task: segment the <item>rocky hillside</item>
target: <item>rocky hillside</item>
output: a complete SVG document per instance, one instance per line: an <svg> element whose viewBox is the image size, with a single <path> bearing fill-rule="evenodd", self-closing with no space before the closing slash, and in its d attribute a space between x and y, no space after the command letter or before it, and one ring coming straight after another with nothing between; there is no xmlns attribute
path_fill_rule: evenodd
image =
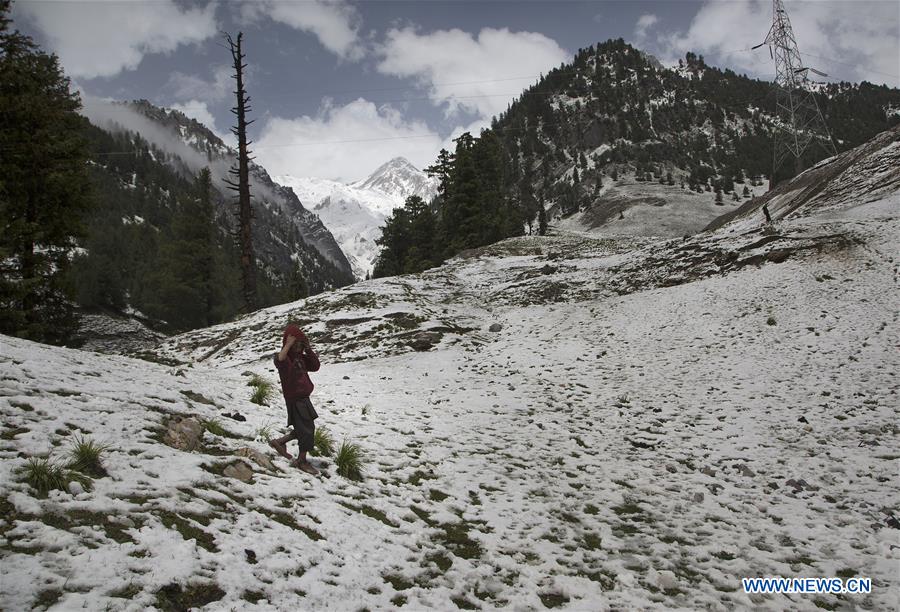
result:
<svg viewBox="0 0 900 612"><path fill-rule="evenodd" d="M0 604L3 608L128 609L334 608L465 609L674 609L895 609L899 488L896 477L898 334L896 243L900 222L896 188L856 200L868 175L835 175L803 215L787 215L773 228L754 215L743 224L680 239L599 238L567 233L515 238L468 252L427 273L371 281L254 313L235 322L171 338L155 354L156 363L48 347L10 338L1 341L0 556L4 568ZM355 441L367 453L361 482L338 476L334 457L314 459L326 475L316 479L290 468L263 441L283 427L283 408L277 395L265 405L251 404L251 374L275 381L271 359L288 318L303 324L323 358L312 400L336 442ZM69 483L43 497L25 478L30 460L41 456L63 465L83 438L109 445L91 482L68 472ZM747 595L741 577L862 576L873 580L872 594Z"/></svg>
<svg viewBox="0 0 900 612"><path fill-rule="evenodd" d="M119 198L134 204L127 209L131 219L150 220L157 229L176 213L180 182L190 182L203 167L210 167L213 185L217 222L223 237L234 231L233 197L224 182L237 154L204 126L176 111L158 108L144 101L127 104L100 105L96 103L86 106L86 113L92 122L110 134L108 138L92 135L97 172L104 183L98 214L103 214ZM293 275L300 274L314 293L353 282L350 265L334 238L316 215L302 205L292 190L276 184L262 167L251 163L251 189L254 205L254 243L262 278L274 284L287 285ZM116 231L120 221L107 231Z"/></svg>

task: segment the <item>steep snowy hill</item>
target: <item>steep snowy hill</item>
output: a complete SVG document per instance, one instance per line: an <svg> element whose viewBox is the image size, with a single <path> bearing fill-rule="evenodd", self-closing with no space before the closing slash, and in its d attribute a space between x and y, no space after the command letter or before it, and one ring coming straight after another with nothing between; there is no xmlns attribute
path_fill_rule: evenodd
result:
<svg viewBox="0 0 900 612"><path fill-rule="evenodd" d="M565 234L510 239L466 254L421 275L379 279L248 315L238 321L172 338L156 353L161 365L0 338L2 434L0 438L0 561L0 608L56 607L60 609L230 608L511 609L898 609L897 407L900 378L896 258L900 213L896 188L858 202L841 195L863 193L864 174L820 186L828 198L802 216L786 216L774 229L756 222L676 240L603 239ZM336 440L354 440L368 453L366 478L355 483L336 475L331 459L316 460L332 477L316 479L291 469L263 441L284 424L280 398L263 407L249 403L248 374L277 380L270 360L289 317L304 325L323 358L312 401ZM43 499L21 477L29 458L43 455L62 462L77 435L110 445L105 462L108 475L94 479L92 491L53 491ZM747 595L741 577L860 576L873 579L872 594ZM164 444L166 427L191 414L206 425L197 447L189 453Z"/></svg>
<svg viewBox="0 0 900 612"><path fill-rule="evenodd" d="M427 202L437 194L437 181L416 168L405 158L397 157L381 166L366 179L347 185L326 179L303 177L295 177L287 175L276 177L278 183L290 187L301 201L312 208L324 224L332 233L351 263L356 278L361 280L372 272L379 248L374 242L380 235L385 219L411 195L417 195Z"/></svg>
<svg viewBox="0 0 900 612"><path fill-rule="evenodd" d="M900 192L900 125L880 134L865 144L845 154L824 160L809 170L760 197L754 199L710 223L708 229L726 227L729 231L738 232L757 225L764 216L764 205L774 221L799 218L806 216L826 214L831 209L844 210L848 203L862 205Z"/></svg>

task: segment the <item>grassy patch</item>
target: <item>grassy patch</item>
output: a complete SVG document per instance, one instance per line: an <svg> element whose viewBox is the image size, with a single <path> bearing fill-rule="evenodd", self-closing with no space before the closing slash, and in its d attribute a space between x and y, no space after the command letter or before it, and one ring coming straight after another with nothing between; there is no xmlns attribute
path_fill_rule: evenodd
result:
<svg viewBox="0 0 900 612"><path fill-rule="evenodd" d="M245 590L241 596L242 599L251 603L255 604L262 600L266 599L265 593L258 591Z"/></svg>
<svg viewBox="0 0 900 612"><path fill-rule="evenodd" d="M398 574L386 574L381 576L386 582L390 583L394 590L401 591L409 589L413 587L415 583Z"/></svg>
<svg viewBox="0 0 900 612"><path fill-rule="evenodd" d="M320 427L315 429L314 436L314 447L310 454L316 456L331 457L334 453L334 440L329 430L325 427Z"/></svg>
<svg viewBox="0 0 900 612"><path fill-rule="evenodd" d="M133 526L128 526L121 523L112 521L107 514L78 509L70 511L64 515L59 515L51 513L45 514L40 518L45 524L68 530L78 526L101 527L108 538L120 544L127 543L135 543L135 541L126 531L132 528L140 528L143 524L143 520L139 517L129 517Z"/></svg>
<svg viewBox="0 0 900 612"><path fill-rule="evenodd" d="M21 434L31 431L27 428L21 427L16 427L5 430L0 436L0 439L5 440L13 440L17 436Z"/></svg>
<svg viewBox="0 0 900 612"><path fill-rule="evenodd" d="M458 609L469 610L478 610L479 608L477 605L471 602L467 598L460 596L456 597L452 597L451 600L457 607Z"/></svg>
<svg viewBox="0 0 900 612"><path fill-rule="evenodd" d="M420 470L416 470L410 477L407 481L414 486L420 486L423 480L431 480L436 478L433 473L430 474Z"/></svg>
<svg viewBox="0 0 900 612"><path fill-rule="evenodd" d="M92 483L89 477L51 462L45 458L30 458L28 462L21 470L22 480L35 489L40 497L45 497L50 490L56 490L67 491L70 482L79 482L87 490L91 489Z"/></svg>
<svg viewBox="0 0 900 612"><path fill-rule="evenodd" d="M635 503L631 502L626 502L619 506L615 506L612 508L615 513L620 516L626 515L630 515L641 514L644 512L642 508Z"/></svg>
<svg viewBox="0 0 900 612"><path fill-rule="evenodd" d="M251 402L258 405L267 405L276 397L276 390L274 384L270 381L260 376L254 374L248 383L253 389L250 399Z"/></svg>
<svg viewBox="0 0 900 612"><path fill-rule="evenodd" d="M92 439L77 434L74 438L74 443L70 453L70 459L68 464L68 468L94 478L104 477L108 475L107 471L102 464L102 455L109 449L108 445L95 443Z"/></svg>
<svg viewBox="0 0 900 612"><path fill-rule="evenodd" d="M30 404L23 402L10 401L10 406L20 409L26 412L33 412L34 408Z"/></svg>
<svg viewBox="0 0 900 612"><path fill-rule="evenodd" d="M442 551L438 552L432 553L426 556L426 560L435 564L442 573L446 572L451 567L453 563L452 559L447 554Z"/></svg>
<svg viewBox="0 0 900 612"><path fill-rule="evenodd" d="M204 429L213 435L226 438L239 439L240 436L229 431L223 427L219 419L213 418L214 419L203 420L202 422Z"/></svg>
<svg viewBox="0 0 900 612"><path fill-rule="evenodd" d="M194 539L199 546L210 552L220 552L215 543L215 539L213 535L197 527L190 521L173 512L158 510L153 512L158 516L165 527L171 529L177 530L185 540L189 540ZM191 515L190 519L204 518Z"/></svg>
<svg viewBox="0 0 900 612"><path fill-rule="evenodd" d="M39 592L33 604L33 608L36 609L41 608L46 609L55 604L62 596L63 592L58 589L45 589Z"/></svg>
<svg viewBox="0 0 900 612"><path fill-rule="evenodd" d="M335 458L336 471L340 475L351 480L362 480L363 476L366 457L364 452L358 444L352 443L345 440L339 449Z"/></svg>
<svg viewBox="0 0 900 612"><path fill-rule="evenodd" d="M582 543L584 547L589 550L600 550L602 543L602 539L600 535L593 533L585 533L582 538Z"/></svg>
<svg viewBox="0 0 900 612"><path fill-rule="evenodd" d="M402 607L406 604L408 600L406 596L398 593L395 597L391 599L391 603L398 607Z"/></svg>
<svg viewBox="0 0 900 612"><path fill-rule="evenodd" d="M435 489L429 489L429 499L432 501L439 502L443 501L449 497L449 495L439 490Z"/></svg>
<svg viewBox="0 0 900 612"><path fill-rule="evenodd" d="M165 612L179 612L193 608L199 608L213 602L221 600L226 594L217 584L213 583L196 584L183 587L175 582L163 587L156 592L156 607Z"/></svg>
<svg viewBox="0 0 900 612"><path fill-rule="evenodd" d="M545 607L550 608L559 607L569 602L570 598L567 596L560 593L551 592L549 593L538 593L538 595Z"/></svg>
<svg viewBox="0 0 900 612"><path fill-rule="evenodd" d="M719 551L714 553L713 551L712 556L722 560L729 561L733 560L736 558L733 554L726 551Z"/></svg>
<svg viewBox="0 0 900 612"><path fill-rule="evenodd" d="M303 533L313 541L323 540L323 536L313 529L299 524L290 514L280 512L260 507L253 508L272 520L299 532Z"/></svg>
<svg viewBox="0 0 900 612"><path fill-rule="evenodd" d="M574 572L577 576L586 578L594 582L599 583L604 591L612 590L615 587L616 575L608 570L601 570L593 572L582 570Z"/></svg>
<svg viewBox="0 0 900 612"><path fill-rule="evenodd" d="M379 521L391 527L397 528L399 526L395 523L387 518L386 514L377 509L367 505L363 505L359 510L365 515Z"/></svg>
<svg viewBox="0 0 900 612"><path fill-rule="evenodd" d="M446 548L456 556L466 559L473 559L480 558L483 552L480 543L470 538L469 535L470 524L464 521L457 523L444 523L439 526L443 533L438 536L438 541Z"/></svg>
<svg viewBox="0 0 900 612"><path fill-rule="evenodd" d="M436 521L432 520L429 513L427 511L416 506L411 506L410 510L424 522L430 526L435 526L437 525Z"/></svg>

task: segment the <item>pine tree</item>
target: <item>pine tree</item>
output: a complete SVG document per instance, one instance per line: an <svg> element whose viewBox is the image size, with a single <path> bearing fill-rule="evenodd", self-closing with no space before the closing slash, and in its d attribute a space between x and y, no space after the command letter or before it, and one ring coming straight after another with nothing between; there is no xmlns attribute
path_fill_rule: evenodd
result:
<svg viewBox="0 0 900 612"><path fill-rule="evenodd" d="M0 0L0 225L0 332L42 341L59 342L64 341L76 324L64 281L70 253L82 231L81 220L90 203L86 143L82 135L83 120L77 112L81 105L79 95L72 91L55 55L45 54L29 37L11 29L10 0Z"/></svg>
<svg viewBox="0 0 900 612"><path fill-rule="evenodd" d="M168 236L160 248L160 260L156 271L148 280L154 291L148 307L149 312L167 322L173 329L184 330L211 325L214 320L215 296L215 232L211 197L212 187L209 169L203 169L198 175L192 196L180 202Z"/></svg>

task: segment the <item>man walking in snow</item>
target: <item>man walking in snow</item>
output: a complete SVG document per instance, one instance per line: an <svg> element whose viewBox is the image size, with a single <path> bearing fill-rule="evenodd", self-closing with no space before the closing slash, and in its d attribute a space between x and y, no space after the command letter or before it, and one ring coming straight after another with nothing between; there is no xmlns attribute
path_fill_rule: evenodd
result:
<svg viewBox="0 0 900 612"><path fill-rule="evenodd" d="M307 454L314 446L315 420L318 416L309 398L314 386L308 374L319 370L320 363L307 338L298 326L292 324L287 326L283 334L281 351L275 355L274 362L278 370L287 409L288 425L292 431L284 437L270 440L269 444L282 456L288 459L293 459L286 447L287 442L295 438L299 445L298 458L290 463L305 472L315 475L319 473L307 460Z"/></svg>

